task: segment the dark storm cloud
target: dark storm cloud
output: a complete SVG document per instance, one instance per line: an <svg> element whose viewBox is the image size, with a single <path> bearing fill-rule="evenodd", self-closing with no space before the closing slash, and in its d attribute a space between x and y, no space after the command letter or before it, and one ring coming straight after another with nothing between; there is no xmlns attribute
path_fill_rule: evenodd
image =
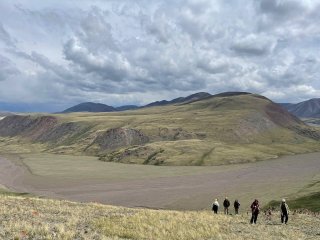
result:
<svg viewBox="0 0 320 240"><path fill-rule="evenodd" d="M318 81L319 77L320 61L318 56L320 33L319 1L270 0L232 1L215 0L137 1L122 0L118 1L67 1L63 2L35 0L28 5L14 2L2 3L0 18L0 47L3 56L0 69L0 101L15 100L16 96L23 96L24 101L37 102L52 102L56 101L74 103L81 101L98 101L110 104L145 103L155 100L180 96L199 91L207 91L214 93L221 91L249 91L264 94L278 101L292 101L291 92L303 99L320 94ZM17 88L11 89L12 82L16 82Z"/></svg>

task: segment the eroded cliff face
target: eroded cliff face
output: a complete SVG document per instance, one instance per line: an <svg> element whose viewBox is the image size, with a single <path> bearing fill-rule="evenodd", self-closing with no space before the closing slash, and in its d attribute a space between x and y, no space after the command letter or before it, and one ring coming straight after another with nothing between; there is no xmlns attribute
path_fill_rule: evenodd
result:
<svg viewBox="0 0 320 240"><path fill-rule="evenodd" d="M55 117L49 116L37 116L39 117L31 116L27 116L13 115L6 117L0 121L0 136L8 137L21 136L27 137L33 140L40 138L46 133L55 128L59 121Z"/></svg>
<svg viewBox="0 0 320 240"><path fill-rule="evenodd" d="M54 145L59 144L64 144L69 145L79 140L87 133L91 126L75 122L59 122L57 118L53 116L29 116L14 115L12 116L8 116L0 121L0 136L5 137L21 137L30 140L31 142L44 143L49 143Z"/></svg>
<svg viewBox="0 0 320 240"><path fill-rule="evenodd" d="M98 145L99 146L101 150L114 150L123 147L135 145L142 145L148 142L149 142L149 137L145 135L142 131L134 129L128 128L113 128L99 134L95 139L92 144L94 145Z"/></svg>
<svg viewBox="0 0 320 240"><path fill-rule="evenodd" d="M219 164L242 161L271 158L281 155L315 151L319 150L320 130L306 125L299 119L288 112L280 106L261 96L252 94L241 94L243 95L214 96L195 102L179 105L141 109L131 113L90 114L86 113L62 115L15 115L6 117L0 121L0 132L1 142L9 140L23 141L29 144L40 143L43 151L67 154L83 154L100 156L101 160L122 162L160 165L164 164L179 165L209 165L215 162Z"/></svg>
<svg viewBox="0 0 320 240"><path fill-rule="evenodd" d="M101 130L97 131L92 129L95 125L81 122L59 122L58 118L51 116L28 116L15 115L11 116L8 116L1 120L0 121L0 137L20 137L32 143L41 143L49 145L51 149L57 147L69 146L74 144L83 145L82 150L87 153L92 154L96 154L100 152L106 152L120 148L135 145L142 145L149 142L149 137L139 130L130 128L113 128L105 130Z"/></svg>

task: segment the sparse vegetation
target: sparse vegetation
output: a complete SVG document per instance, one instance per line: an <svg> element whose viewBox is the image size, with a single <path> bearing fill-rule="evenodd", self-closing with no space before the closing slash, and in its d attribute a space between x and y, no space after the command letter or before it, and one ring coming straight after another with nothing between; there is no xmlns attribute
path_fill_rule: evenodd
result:
<svg viewBox="0 0 320 240"><path fill-rule="evenodd" d="M295 199L289 199L287 202L291 210L303 209L308 210L314 212L320 212L320 192L316 192L305 196L299 197ZM274 208L278 208L280 205L280 201L271 201L265 208L273 207Z"/></svg>
<svg viewBox="0 0 320 240"><path fill-rule="evenodd" d="M100 156L102 160L129 163L164 165L218 165L245 162L252 162L275 158L279 156L319 151L320 147L319 142L320 136L319 129L306 126L299 120L265 98L252 94L215 97L180 105L171 105L147 108L131 111L107 113L84 113L58 114L50 116L20 116L0 121L0 152L47 152L63 154L90 155ZM152 159L148 159L154 152L158 152ZM165 150L159 153L159 149Z"/></svg>
<svg viewBox="0 0 320 240"><path fill-rule="evenodd" d="M319 129L320 125L320 118L306 118L308 119L303 119L303 121L307 124L311 126L318 127Z"/></svg>
<svg viewBox="0 0 320 240"><path fill-rule="evenodd" d="M3 196L32 196L28 193L20 193L9 191L8 189L1 187L0 188L0 197Z"/></svg>
<svg viewBox="0 0 320 240"><path fill-rule="evenodd" d="M0 196L0 239L62 239L66 240L77 239L155 239L159 240L176 239L194 240L199 239L224 239L228 240L257 239L320 239L320 217L303 214L292 215L288 225L281 225L277 214L270 220L266 220L264 215L260 214L257 225L253 226L249 224L249 215L245 214L234 216L214 215L209 211L186 211L182 212L174 211L135 209L107 206L93 203L87 204L62 201L25 197Z"/></svg>

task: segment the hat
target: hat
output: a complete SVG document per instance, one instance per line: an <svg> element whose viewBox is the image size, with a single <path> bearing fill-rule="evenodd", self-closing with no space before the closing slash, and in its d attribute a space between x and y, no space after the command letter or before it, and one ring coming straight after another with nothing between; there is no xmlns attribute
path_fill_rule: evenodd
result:
<svg viewBox="0 0 320 240"><path fill-rule="evenodd" d="M282 199L282 202L286 202L286 200L284 199Z"/></svg>

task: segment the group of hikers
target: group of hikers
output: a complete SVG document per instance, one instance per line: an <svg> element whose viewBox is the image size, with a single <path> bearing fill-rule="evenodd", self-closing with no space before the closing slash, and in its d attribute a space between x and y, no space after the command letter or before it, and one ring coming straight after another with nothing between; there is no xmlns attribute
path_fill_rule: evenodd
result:
<svg viewBox="0 0 320 240"><path fill-rule="evenodd" d="M252 224L256 224L258 216L260 212L260 209L259 202L256 198L252 203L250 207L251 209L251 214L252 212L250 223ZM281 218L281 223L283 223L287 224L288 221L289 209L285 199L282 199L280 206ZM226 197L223 202L224 212L224 214L229 214L229 208L231 204L230 203L229 199ZM217 214L220 206L218 200L219 199L215 199L212 206L212 211L216 214ZM236 199L234 202L234 206L235 214L239 214L240 202ZM270 217L271 217L271 211L270 208L266 214Z"/></svg>

